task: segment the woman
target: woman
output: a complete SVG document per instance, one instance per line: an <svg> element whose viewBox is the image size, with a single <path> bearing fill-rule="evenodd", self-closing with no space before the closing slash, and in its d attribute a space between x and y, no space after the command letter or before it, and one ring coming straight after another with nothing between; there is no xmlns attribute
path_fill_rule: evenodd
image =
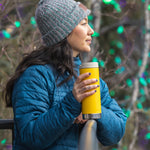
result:
<svg viewBox="0 0 150 150"><path fill-rule="evenodd" d="M77 150L80 132L80 129L86 121L82 119L81 110L81 103L84 98L95 93L96 89L99 85L92 86L91 83L97 83L96 79L83 80L90 76L90 73L79 75L79 66L81 63L79 56L81 52L90 52L91 37L93 31L88 24L87 16L89 15L90 11L82 4L73 0L41 0L37 8L35 17L40 31L41 33L44 44L39 50L34 51L23 59L17 68L14 75L7 84L5 97L8 106L13 106L14 116L14 137L13 150L20 150ZM114 99L111 99L106 83L100 78L101 97L102 105L102 115L101 119L97 119L97 139L104 145L109 145L116 144L122 137L125 131L126 117ZM86 91L90 89L92 90L90 92Z"/></svg>

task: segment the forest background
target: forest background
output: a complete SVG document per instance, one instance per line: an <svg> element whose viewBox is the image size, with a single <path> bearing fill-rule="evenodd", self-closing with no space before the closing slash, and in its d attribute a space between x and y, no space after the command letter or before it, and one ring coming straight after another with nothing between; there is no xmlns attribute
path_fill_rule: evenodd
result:
<svg viewBox="0 0 150 150"><path fill-rule="evenodd" d="M91 9L91 15L88 17L90 26L94 29L92 48L92 52L89 54L83 54L84 61L95 61L99 63L101 78L106 81L110 90L110 94L118 103L128 118L125 135L121 141L116 145L105 147L100 144L101 150L148 150L150 146L150 50L150 0L79 0L84 4ZM13 73L17 65L20 61L24 54L36 49L40 45L41 41L34 16L36 7L38 3L38 0L30 1L32 0L0 0L0 101L0 119L9 119L13 118L13 113L12 108L7 108L1 96L7 81ZM12 138L11 131L7 130L0 130L0 150L12 150L11 146Z"/></svg>

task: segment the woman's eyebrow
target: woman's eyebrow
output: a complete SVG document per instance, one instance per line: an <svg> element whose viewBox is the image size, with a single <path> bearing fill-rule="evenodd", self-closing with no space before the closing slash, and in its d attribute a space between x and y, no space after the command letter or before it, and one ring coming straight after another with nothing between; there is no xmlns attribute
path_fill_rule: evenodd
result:
<svg viewBox="0 0 150 150"><path fill-rule="evenodd" d="M88 21L88 18L84 18L85 21Z"/></svg>
<svg viewBox="0 0 150 150"><path fill-rule="evenodd" d="M85 18L82 20L88 22L88 18Z"/></svg>
<svg viewBox="0 0 150 150"><path fill-rule="evenodd" d="M85 21L88 22L88 18L84 18L81 22Z"/></svg>

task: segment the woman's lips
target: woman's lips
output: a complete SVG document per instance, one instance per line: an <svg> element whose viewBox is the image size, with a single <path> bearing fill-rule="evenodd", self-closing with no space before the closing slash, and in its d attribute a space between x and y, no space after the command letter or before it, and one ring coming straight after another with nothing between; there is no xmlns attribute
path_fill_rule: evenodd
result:
<svg viewBox="0 0 150 150"><path fill-rule="evenodd" d="M87 43L91 44L92 40L86 40Z"/></svg>

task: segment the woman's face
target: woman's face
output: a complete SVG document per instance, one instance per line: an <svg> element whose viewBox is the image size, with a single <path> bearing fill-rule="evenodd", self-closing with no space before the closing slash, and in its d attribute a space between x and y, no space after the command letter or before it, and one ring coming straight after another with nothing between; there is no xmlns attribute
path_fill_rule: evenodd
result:
<svg viewBox="0 0 150 150"><path fill-rule="evenodd" d="M78 24L67 38L68 42L72 48L73 50L73 57L75 57L81 52L89 52L91 50L90 45L92 40L91 36L94 32L92 28L88 25L88 19L87 17L84 19Z"/></svg>

